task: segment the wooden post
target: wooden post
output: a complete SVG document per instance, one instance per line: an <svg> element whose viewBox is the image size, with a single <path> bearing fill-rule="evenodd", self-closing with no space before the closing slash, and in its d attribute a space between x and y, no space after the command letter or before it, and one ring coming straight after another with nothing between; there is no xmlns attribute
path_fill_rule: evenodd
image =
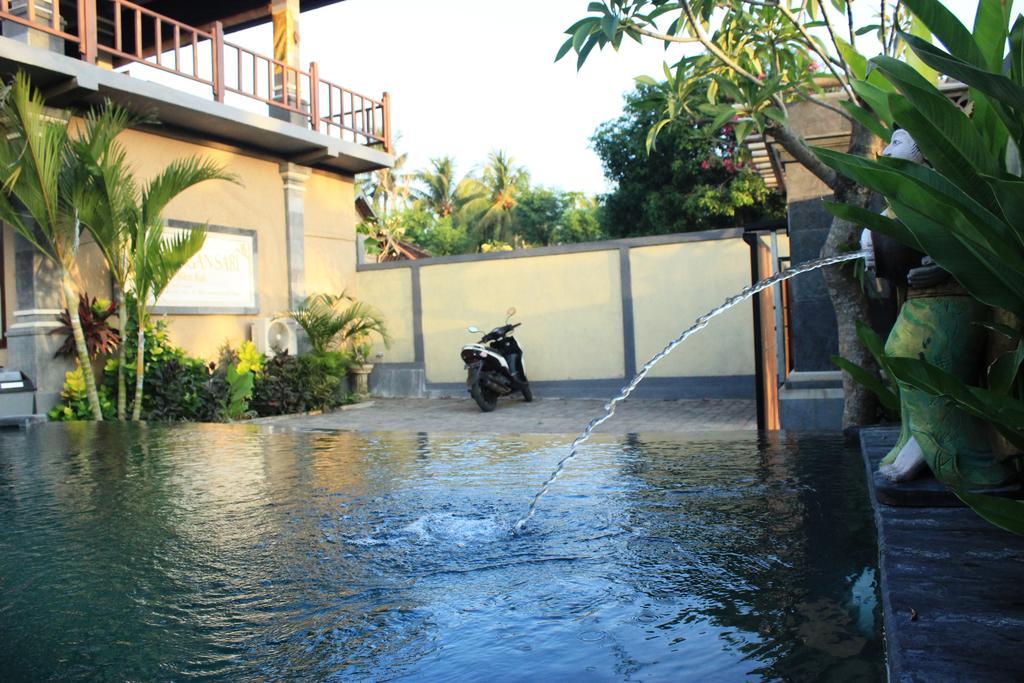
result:
<svg viewBox="0 0 1024 683"><path fill-rule="evenodd" d="M320 123L319 100L319 83L318 66L315 61L309 64L310 84L309 103L310 109L311 127L314 132L319 132Z"/></svg>
<svg viewBox="0 0 1024 683"><path fill-rule="evenodd" d="M222 22L216 21L213 27L213 87L215 100L223 103L225 94L225 74L224 35Z"/></svg>
<svg viewBox="0 0 1024 683"><path fill-rule="evenodd" d="M390 96L388 92L383 92L383 115L384 137L384 142L385 152L389 154L393 154L392 143L392 139L390 113Z"/></svg>
<svg viewBox="0 0 1024 683"><path fill-rule="evenodd" d="M94 65L97 60L97 19L96 0L82 0L82 10L81 17L82 25L79 32L80 36L80 50L85 61ZM119 7L115 7L115 11L119 11Z"/></svg>

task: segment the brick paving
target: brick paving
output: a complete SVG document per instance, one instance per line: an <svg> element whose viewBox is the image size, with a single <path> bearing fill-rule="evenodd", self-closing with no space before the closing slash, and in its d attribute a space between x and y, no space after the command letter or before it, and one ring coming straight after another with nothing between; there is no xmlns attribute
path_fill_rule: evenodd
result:
<svg viewBox="0 0 1024 683"><path fill-rule="evenodd" d="M340 410L318 415L287 416L259 419L254 422L300 429L338 429L360 431L393 431L439 433L543 433L572 434L580 432L591 419L603 413L604 401L588 399L538 399L530 404L517 399L500 400L497 410L483 414L471 399L444 399L375 399ZM629 400L619 405L613 418L599 427L598 432L612 434L639 433L680 433L756 429L756 406L753 400L704 399L700 400Z"/></svg>

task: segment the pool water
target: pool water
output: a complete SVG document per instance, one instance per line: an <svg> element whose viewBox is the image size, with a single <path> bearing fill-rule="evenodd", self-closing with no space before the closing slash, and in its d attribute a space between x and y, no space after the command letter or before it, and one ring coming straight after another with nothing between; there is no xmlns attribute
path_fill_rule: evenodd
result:
<svg viewBox="0 0 1024 683"><path fill-rule="evenodd" d="M283 432L251 426L127 426L79 424L0 432L0 678L384 680L882 680L885 676L877 595L876 540L860 460L838 437L807 435L705 434L689 439L660 435L594 438L551 490L523 535L509 531L573 437Z"/></svg>

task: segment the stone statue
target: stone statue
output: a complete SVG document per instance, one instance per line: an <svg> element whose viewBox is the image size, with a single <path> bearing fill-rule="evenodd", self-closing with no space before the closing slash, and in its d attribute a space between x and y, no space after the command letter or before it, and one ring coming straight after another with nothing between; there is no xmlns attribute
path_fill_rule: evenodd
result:
<svg viewBox="0 0 1024 683"><path fill-rule="evenodd" d="M988 320L989 310L973 298L947 273L926 256L882 235L865 230L861 245L873 253L867 260L867 267L906 292L906 298L884 348L887 356L921 358L969 383L978 383L985 355L986 329L977 323ZM995 457L990 447L986 424L943 400L901 383L899 387L901 414L901 433L897 444L882 461L879 472L893 482L912 480L930 468L939 480L949 485L976 488L996 487L1009 482L1013 474L1008 466ZM896 130L882 155L926 163L917 145L905 130ZM896 217L887 208L886 215Z"/></svg>

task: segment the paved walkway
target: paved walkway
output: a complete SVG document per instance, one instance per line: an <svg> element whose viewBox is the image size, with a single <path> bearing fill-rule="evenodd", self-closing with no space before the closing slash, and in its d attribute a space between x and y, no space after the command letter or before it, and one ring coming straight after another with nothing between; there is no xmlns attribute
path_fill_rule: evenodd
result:
<svg viewBox="0 0 1024 683"><path fill-rule="evenodd" d="M592 418L603 413L603 401L586 399L539 399L529 404L517 399L500 400L496 411L483 414L474 402L468 399L376 399L327 414L262 418L253 422L286 426L301 429L339 429L361 431L390 431L447 433L579 433ZM613 434L636 433L681 433L699 431L756 430L756 409L754 400L705 399L701 400L631 400L619 405L613 417L596 431Z"/></svg>

